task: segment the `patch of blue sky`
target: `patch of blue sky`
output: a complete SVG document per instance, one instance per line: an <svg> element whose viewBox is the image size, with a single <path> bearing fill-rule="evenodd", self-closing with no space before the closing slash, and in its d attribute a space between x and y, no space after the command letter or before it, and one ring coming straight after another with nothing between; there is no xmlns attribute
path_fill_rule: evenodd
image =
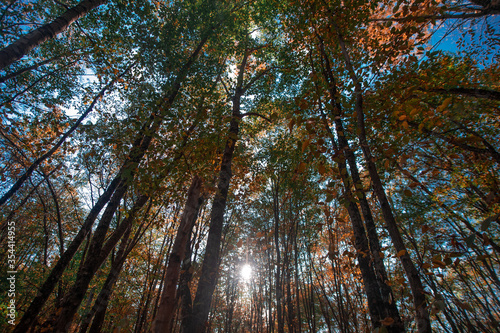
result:
<svg viewBox="0 0 500 333"><path fill-rule="evenodd" d="M491 15L484 17L465 21L461 20L447 20L438 24L431 38L430 42L433 51L442 51L452 53L461 56L469 56L473 58L482 66L487 66L492 63L500 61L500 15Z"/></svg>

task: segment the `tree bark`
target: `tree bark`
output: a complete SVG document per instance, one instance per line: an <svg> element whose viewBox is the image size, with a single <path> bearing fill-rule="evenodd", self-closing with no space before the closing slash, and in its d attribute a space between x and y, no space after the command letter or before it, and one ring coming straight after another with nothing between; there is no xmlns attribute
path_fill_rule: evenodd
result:
<svg viewBox="0 0 500 333"><path fill-rule="evenodd" d="M185 257L182 263L181 268L181 272L178 289L178 295L180 299L181 305L181 328L187 327L192 314L192 299L191 292L189 286L192 278L192 274L191 255L192 254L191 247L192 240L188 240L186 244ZM193 234L191 238L193 239Z"/></svg>
<svg viewBox="0 0 500 333"><path fill-rule="evenodd" d="M111 200L91 240L86 260L82 263L82 267L77 274L76 281L66 294L63 299L60 306L60 313L56 319L54 330L56 332L66 332L71 324L73 317L80 305L84 297L90 283L94 275L127 229L131 227L132 222L135 218L137 212L142 208L149 198L148 196L140 196L129 213L128 217L124 219L114 235L116 237L110 237L110 240L104 244L104 238L112 218L114 212L118 206L117 202L119 202L118 198L123 196L122 191L118 191L115 200Z"/></svg>
<svg viewBox="0 0 500 333"><path fill-rule="evenodd" d="M276 312L278 328L278 333L284 333L283 303L283 291L281 273L282 273L281 252L279 239L280 219L279 194L279 174L277 174L278 179L273 182L275 186L272 186L273 206L274 230L274 239L276 250L276 259L275 266L276 264L275 279L276 307Z"/></svg>
<svg viewBox="0 0 500 333"><path fill-rule="evenodd" d="M112 264L107 278L91 310L80 325L80 333L84 333L87 332L88 327L91 323L90 332L100 332L104 319L107 307L112 291L124 264L128 254L132 248L128 246L128 242L131 230L129 227L123 236L123 237L115 259Z"/></svg>
<svg viewBox="0 0 500 333"><path fill-rule="evenodd" d="M344 200L350 219L353 230L355 241L355 246L359 267L362 275L364 288L366 293L371 321L374 328L380 327L385 314L389 312L383 299L377 277L371 264L371 253L369 243L361 216L354 196L351 189L351 184L348 170L347 169L347 161L350 153L350 150L341 119L341 107L337 100L337 92L335 80L328 57L324 49L323 40L318 36L320 43L320 51L324 61L323 74L325 81L328 85L328 89L330 96L330 100L331 116L333 119L338 140L338 147L327 123L325 123L331 141L333 146L337 152L335 160L344 186Z"/></svg>
<svg viewBox="0 0 500 333"><path fill-rule="evenodd" d="M219 260L225 209L232 174L231 167L235 146L238 139L239 131L239 123L241 119L240 107L241 103L241 98L245 91L243 88L243 77L249 52L245 52L242 62L239 68L239 73L234 94L232 97L232 116L221 162L216 194L213 201L210 220L209 231L201 273L196 294L194 301L190 319L185 321L188 325L182 328L184 333L202 333L205 329L213 295L218 277Z"/></svg>
<svg viewBox="0 0 500 333"><path fill-rule="evenodd" d="M35 297L14 330L13 333L22 333L27 332L29 328L35 320L43 306L56 286L64 271L77 251L83 241L89 232L100 211L110 199L114 191L120 182L120 178L116 177L115 178L104 193L100 197L88 215L82 227L49 274L45 281L39 289L39 293Z"/></svg>
<svg viewBox="0 0 500 333"><path fill-rule="evenodd" d="M109 220L113 216L119 202L123 196L129 183L133 180L135 170L141 161L151 142L154 135L162 123L163 116L173 103L187 74L208 38L207 33L199 43L180 71L169 92L159 105L159 109L152 114L142 127L136 138L126 161L108 188L101 196L90 212L84 224L56 265L40 289L40 294L36 296L14 331L16 333L26 332L34 321L43 306L85 237L90 231L101 210L113 196L115 205L109 208L101 220L99 230L98 238L102 240L109 226ZM59 324L62 330L66 324L62 322L71 320L80 303L76 304L76 298L80 298L81 291L68 297L73 298L71 308L66 308L59 318ZM91 269L81 278L85 280L90 278L87 273L93 270ZM94 242L96 247L93 251L98 252L99 243ZM114 193L119 186L121 189L119 194ZM89 262L90 267L95 263ZM87 283L82 283L81 288Z"/></svg>
<svg viewBox="0 0 500 333"><path fill-rule="evenodd" d="M363 99L361 85L354 70L342 36L339 31L338 27L335 27L339 41L348 71L355 86L355 109L357 113L357 122L358 126L357 131L358 136L372 183L373 188L380 205L387 229L404 269L411 288L416 314L416 320L418 332L423 333L428 333L432 332L424 289L418 271L410 257L403 239L399 230L389 202L386 195L371 152L366 135L364 119Z"/></svg>
<svg viewBox="0 0 500 333"><path fill-rule="evenodd" d="M174 244L169 257L165 274L164 285L160 303L156 317L153 322L152 332L156 333L167 332L171 331L173 319L177 303L176 289L179 278L181 262L184 260L186 245L189 239L194 224L197 218L198 212L202 202L201 190L202 180L197 176L195 176L189 189L184 211L181 217L179 227Z"/></svg>
<svg viewBox="0 0 500 333"><path fill-rule="evenodd" d="M388 279L387 273L384 262L381 256L381 247L371 209L367 200L366 194L362 188L362 184L357 164L356 158L352 150L348 145L344 150L346 156L353 181L356 195L358 199L361 210L363 216L370 248L374 269L376 273L377 282L379 286L384 305L385 311L384 316L394 318L394 323L387 327L389 332L404 332L405 329L393 296L392 289L387 283Z"/></svg>
<svg viewBox="0 0 500 333"><path fill-rule="evenodd" d="M230 123L229 136L226 142L219 175L219 180L217 188L217 192L213 201L209 233L206 247L205 256L203 261L201 274L195 299L193 304L192 317L189 323L189 327L183 332L203 332L208 316L213 293L215 289L218 273L220 250L220 245L222 234L222 228L224 219L224 215L231 176L232 178L231 166L233 154L239 131L239 124L240 118L233 116ZM234 99L234 104L238 103L237 109L239 110L239 97Z"/></svg>
<svg viewBox="0 0 500 333"><path fill-rule="evenodd" d="M77 5L69 9L50 23L44 25L20 38L16 41L0 51L0 70L20 59L34 48L46 41L54 37L58 34L66 30L73 22L82 17L95 8L107 2L107 0L84 0Z"/></svg>

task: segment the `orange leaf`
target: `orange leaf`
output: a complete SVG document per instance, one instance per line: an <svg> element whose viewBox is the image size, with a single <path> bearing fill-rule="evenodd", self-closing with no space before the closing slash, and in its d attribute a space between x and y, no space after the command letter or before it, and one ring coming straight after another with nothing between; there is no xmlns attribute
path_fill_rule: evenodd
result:
<svg viewBox="0 0 500 333"><path fill-rule="evenodd" d="M394 323L394 319L390 317L386 317L385 319L380 321L382 325L387 326L389 326Z"/></svg>

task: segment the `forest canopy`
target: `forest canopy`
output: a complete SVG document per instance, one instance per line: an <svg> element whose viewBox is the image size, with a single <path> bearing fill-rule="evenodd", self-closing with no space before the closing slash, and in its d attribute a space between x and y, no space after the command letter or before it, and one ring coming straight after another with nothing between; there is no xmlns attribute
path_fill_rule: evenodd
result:
<svg viewBox="0 0 500 333"><path fill-rule="evenodd" d="M500 332L500 3L495 0L168 0L2 0L0 10L0 328L1 332L270 332L378 332Z"/></svg>

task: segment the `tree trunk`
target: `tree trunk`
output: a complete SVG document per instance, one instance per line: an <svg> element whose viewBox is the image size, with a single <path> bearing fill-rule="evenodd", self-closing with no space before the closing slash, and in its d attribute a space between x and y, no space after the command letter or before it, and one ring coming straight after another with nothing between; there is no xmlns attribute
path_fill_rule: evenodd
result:
<svg viewBox="0 0 500 333"><path fill-rule="evenodd" d="M232 174L231 166L235 147L239 133L239 123L242 118L240 111L241 99L245 91L243 87L243 77L250 52L246 50L239 68L239 73L237 80L234 94L232 97L232 116L221 162L216 194L213 201L210 220L209 231L201 273L190 319L185 321L188 325L182 328L184 333L202 333L205 329L207 322L213 294L218 278L218 272L220 261L220 248L226 203Z"/></svg>
<svg viewBox="0 0 500 333"><path fill-rule="evenodd" d="M98 238L103 238L103 233L109 225L108 219L112 218L115 210L128 185L127 184L132 181L135 169L141 161L152 140L153 136L161 125L163 116L170 107L175 99L186 76L208 38L208 35L205 35L179 72L170 92L161 101L158 112L154 112L145 123L134 142L132 148L126 161L108 188L101 196L98 201L89 214L84 224L56 265L40 289L40 294L36 296L14 331L14 333L26 332L34 321L43 306L85 237L91 229L94 222L105 205L113 197L115 200L114 210L111 206L101 219ZM64 320L61 313L60 319L66 321L71 320L76 309L80 304L73 300L73 306L64 310ZM80 297L81 291L76 294L68 296L71 298ZM120 193L113 194L119 187L121 188ZM89 261L89 265L93 266L95 264ZM62 320L58 325L64 326ZM94 242L98 248L100 243ZM90 277L86 275L85 280Z"/></svg>
<svg viewBox="0 0 500 333"><path fill-rule="evenodd" d="M93 109L95 105L104 95L109 89L111 89L115 82L127 73L134 65L131 65L122 73L109 82L100 92L96 95L91 103L84 112L71 127L57 142L50 150L41 156L31 164L28 168L24 173L15 183L0 199L0 207L21 188L25 181L29 178L36 168L55 153L66 140L78 127Z"/></svg>
<svg viewBox="0 0 500 333"><path fill-rule="evenodd" d="M75 21L89 12L93 9L107 2L106 0L84 0L77 5L69 9L50 23L46 24L22 37L0 51L0 70L20 59L35 47L52 38L64 31Z"/></svg>
<svg viewBox="0 0 500 333"><path fill-rule="evenodd" d="M152 332L158 333L171 331L173 319L177 302L176 290L179 278L181 262L184 260L186 245L189 239L194 224L197 218L198 212L202 202L201 189L202 180L197 176L195 176L189 189L184 211L181 217L179 227L173 247L168 260L168 265L166 269L162 296L156 317L153 322L153 327Z"/></svg>
<svg viewBox="0 0 500 333"><path fill-rule="evenodd" d="M39 289L39 293L35 297L14 330L13 333L22 333L27 332L30 327L37 317L40 311L54 289L66 268L77 251L79 247L90 231L92 226L100 211L109 200L120 181L118 177L115 178L104 193L100 197L88 215L82 227L49 274L45 281Z"/></svg>
<svg viewBox="0 0 500 333"><path fill-rule="evenodd" d="M281 255L279 237L280 208L279 205L279 174L277 174L278 179L274 182L274 186L272 186L273 196L273 206L274 228L274 239L276 250L276 263L275 282L276 304L276 312L278 327L278 333L282 333L284 332L283 303L283 293L281 273Z"/></svg>
<svg viewBox="0 0 500 333"><path fill-rule="evenodd" d="M213 201L211 216L210 227L200 279L198 286L196 296L193 304L192 319L188 322L189 326L183 332L203 332L208 316L213 293L215 289L218 273L220 246L227 196L232 175L231 166L233 154L239 131L239 124L240 118L233 116L230 123L229 133L221 163L217 192ZM233 99L233 110L237 109L239 115L239 97Z"/></svg>
<svg viewBox="0 0 500 333"><path fill-rule="evenodd" d="M366 195L364 191L359 172L355 155L348 145L347 145L344 151L348 162L354 184L355 192L358 199L361 210L363 216L366 229L366 233L369 241L370 249L377 280L383 301L385 310L384 316L394 318L394 323L387 328L389 332L405 332L404 325L401 319L393 296L392 289L387 283L388 279L384 262L380 254L382 253L378 235L376 229L376 227Z"/></svg>
<svg viewBox="0 0 500 333"><path fill-rule="evenodd" d="M116 210L117 206L118 197L122 196L119 191L115 202L110 202L91 240L88 254L86 259L82 264L82 268L78 273L75 282L66 294L63 299L60 306L61 311L56 320L54 328L56 332L66 332L71 324L73 317L80 305L84 297L92 278L126 230L130 228L137 212L142 208L149 198L148 196L140 196L129 213L128 217L124 219L111 238L104 244L104 238L110 222L113 215L112 211Z"/></svg>
<svg viewBox="0 0 500 333"><path fill-rule="evenodd" d="M339 31L338 27L336 27L338 37L348 71L355 86L355 109L357 113L357 133L372 183L375 194L379 202L386 225L388 231L395 248L399 255L400 260L404 269L411 288L416 314L416 322L419 333L428 333L432 332L424 289L418 271L412 261L407 250L393 214L374 161L366 136L364 118L363 99L361 85L354 70L342 36Z"/></svg>
<svg viewBox="0 0 500 333"><path fill-rule="evenodd" d="M128 228L123 237L116 257L111 266L111 268L107 278L100 292L95 301L94 305L89 313L85 318L84 322L81 322L80 333L85 333L91 322L90 332L100 332L104 320L107 307L112 291L124 264L128 254L132 248L129 249L128 242L131 230L131 228Z"/></svg>
<svg viewBox="0 0 500 333"><path fill-rule="evenodd" d="M374 328L380 327L383 316L386 311L379 286L377 282L377 277L371 265L371 255L369 244L363 222L356 201L352 192L346 161L349 150L348 143L340 116L340 105L336 100L337 91L336 90L335 82L328 58L324 49L323 42L320 38L320 50L324 61L323 76L328 85L332 117L334 121L337 136L339 144L337 148L334 137L327 123L325 125L330 137L333 146L337 152L337 157L335 158L344 187L344 200L350 219L355 239L355 247L360 270L362 275L364 287L368 302L368 306L372 324Z"/></svg>
<svg viewBox="0 0 500 333"><path fill-rule="evenodd" d="M181 328L187 327L192 314L192 299L191 292L189 287L192 277L191 252L191 245L192 241L188 240L186 244L185 257L182 263L181 272L178 290L178 294L180 299L181 305Z"/></svg>

